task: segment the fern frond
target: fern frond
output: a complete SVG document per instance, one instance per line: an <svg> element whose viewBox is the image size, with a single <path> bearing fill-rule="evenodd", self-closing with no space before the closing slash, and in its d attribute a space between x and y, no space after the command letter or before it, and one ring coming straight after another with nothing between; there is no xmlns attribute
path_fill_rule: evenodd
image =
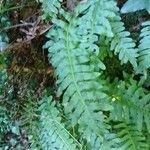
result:
<svg viewBox="0 0 150 150"><path fill-rule="evenodd" d="M82 138L87 140L87 143L91 143L93 135L95 136L94 140L95 145L99 145L100 147L104 144L105 138L104 134L109 132L107 130L108 126L105 122L105 116L102 111L107 111L111 109L109 105L102 104L101 100L106 98L106 95L102 91L102 86L98 79L100 75L99 70L105 68L104 64L98 60L99 48L96 44L98 40L98 36L102 34L109 37L112 37L111 27L108 19L114 17L115 13L118 9L113 1L98 0L94 1L91 0L86 3L81 5L75 9L75 16L71 14L64 12L63 13L64 20L57 19L53 19L53 23L55 24L55 27L49 31L48 36L51 40L46 43L45 47L47 47L50 53L49 56L51 62L55 69L55 74L57 78L56 82L58 86L57 95L59 96L63 95L63 101L64 109L65 113L71 122L73 126L79 125L79 130ZM107 107L102 107L104 105ZM114 142L112 139L112 143ZM110 144L110 146L114 144Z"/></svg>
<svg viewBox="0 0 150 150"><path fill-rule="evenodd" d="M45 47L48 47L50 53L49 57L51 58L50 61L56 69L56 75L58 79L57 81L58 89L58 93L57 91L58 97L64 93L63 97L63 101L65 112L69 117L73 125L80 124L80 130L82 133L86 133L90 136L89 134L96 133L100 136L102 131L105 126L103 123L104 119L104 115L100 110L98 112L100 104L97 102L101 99L105 97L105 94L101 92L102 87L97 80L100 74L96 69L95 64L93 64L93 60L96 59L99 52L99 48L95 43L98 39L97 33L101 33L94 30L97 24L92 24L90 16L88 21L86 17L85 23L86 22L88 27L83 28L83 26L79 26L80 20L84 24L82 19L78 18L78 19L68 13L64 13L64 16L67 22L60 20L53 19L53 21L57 27L56 27L49 31L48 36L52 40L47 43ZM101 1L97 1L89 8L93 9L88 12L95 10L95 11L99 9L97 6ZM102 63L98 61L97 66L103 69L104 67Z"/></svg>
<svg viewBox="0 0 150 150"><path fill-rule="evenodd" d="M43 13L44 11L43 18L43 19L50 18L48 17L52 18L56 17L59 12L61 8L61 4L60 3L64 0L40 0L41 4L42 2Z"/></svg>
<svg viewBox="0 0 150 150"><path fill-rule="evenodd" d="M34 95L30 93L26 93L28 94L26 95L28 100L25 103L23 107L23 109L21 113L21 120L22 126L26 131L28 133L28 137L31 149L32 150L32 149L37 150L38 147L40 147L38 143L39 143L38 137L38 133L37 130L39 121L37 120L39 120L38 115L38 102L36 98L32 96Z"/></svg>
<svg viewBox="0 0 150 150"><path fill-rule="evenodd" d="M108 97L103 91L103 85L99 82L100 70L105 69L105 67L102 62L98 60L99 48L97 45L99 35L104 35L108 37L112 37L113 35L110 22L108 21L114 18L118 9L113 1L99 0L94 1L90 0L86 3L81 5L75 9L75 15L67 13L62 10L60 14L63 14L63 19L59 19L53 18L53 22L55 26L48 32L47 37L51 39L45 44L45 48L48 48L50 61L55 69L55 75L57 79L56 83L58 87L57 94L59 96L63 95L63 101L64 111L67 117L73 126L79 126L79 131L81 134L82 140L86 138L86 142L92 146L92 140L94 139L93 144L98 145L97 149L104 145L105 139L105 134L109 133L108 128L110 126L105 123L106 116L103 113L103 111L108 111L111 109L109 104L106 105L102 101ZM112 140L109 149L113 145L115 140ZM104 104L106 107L103 107Z"/></svg>
<svg viewBox="0 0 150 150"><path fill-rule="evenodd" d="M134 67L136 68L137 66L137 62L138 52L137 54L138 50L134 47L136 46L134 41L129 37L130 33L126 31L125 30L124 24L125 23L121 22L121 17L117 16L116 16L114 20L113 19L111 23L113 34L114 32L114 36L111 40L111 45L110 50L115 52L114 53L116 56L118 53L119 57L119 60L121 60L121 63L127 63L129 61L133 66Z"/></svg>
<svg viewBox="0 0 150 150"><path fill-rule="evenodd" d="M87 143L87 149L90 150L118 150L120 147L120 143L122 141L118 138L116 134L108 133L106 134L105 134L103 139L99 140L100 139L95 136L96 135L91 136L91 139L89 143Z"/></svg>
<svg viewBox="0 0 150 150"><path fill-rule="evenodd" d="M56 75L58 79L57 82L58 88L57 95L59 96L63 94L63 103L65 112L71 121L73 125L80 124L81 132L90 134L94 131L95 133L100 134L101 133L100 128L101 128L103 132L104 125L103 124L104 118L103 113L95 110L99 110L98 105L99 105L96 101L101 98L103 98L106 96L100 92L101 86L96 80L100 74L93 69L95 68L94 64L88 65L91 60L90 55L92 48L85 51L84 48L89 48L91 43L88 43L90 45L85 45L86 41L78 48L77 45L79 45L81 41L85 41L81 37L76 34L77 33L76 28L75 21L70 15L70 24L59 20L55 23L59 26L59 28L52 30L51 29L47 37L51 37L55 41L50 41L45 45L49 47L50 57L51 57L50 61L56 69ZM100 126L98 128L98 121Z"/></svg>
<svg viewBox="0 0 150 150"><path fill-rule="evenodd" d="M65 126L61 123L61 119L59 116L59 111L56 109L55 104L56 103L52 102L52 97L46 97L44 98L43 98L42 102L40 105L39 110L41 113L39 125L39 141L42 148L42 149L47 150L53 150L57 149L66 150L75 150L77 146L77 143L74 142L76 142L71 135L64 127Z"/></svg>
<svg viewBox="0 0 150 150"><path fill-rule="evenodd" d="M143 30L142 28L140 36L141 38L139 48L139 57L138 59L139 63L139 67L143 70L145 70L149 68L150 66L150 21L146 21L148 22L144 22L142 26L143 26Z"/></svg>
<svg viewBox="0 0 150 150"><path fill-rule="evenodd" d="M122 13L126 13L133 12L145 9L150 13L150 0L135 0L137 1L132 0L128 0L124 5L121 10Z"/></svg>
<svg viewBox="0 0 150 150"><path fill-rule="evenodd" d="M77 140L66 130L62 122L61 123L61 119L59 116L59 112L56 107L55 104L55 102L52 102L52 97L49 97L45 96L40 102L38 110L39 113L35 112L30 112L34 114L28 115L31 116L29 122L31 126L28 125L29 138L31 143L31 149L35 149L52 150L59 150L57 149L64 150L76 150L79 148L81 148L81 146ZM31 115L35 116L33 117L35 118L32 117Z"/></svg>
<svg viewBox="0 0 150 150"><path fill-rule="evenodd" d="M137 129L141 131L143 128L144 124L146 124L147 129L150 134L150 93L146 94L144 90L141 86L138 85L136 81L132 80L132 82L128 85L124 83L126 82L121 81L121 82L117 84L118 81L113 84L111 90L113 91L111 95L111 102L114 108L110 113L110 119L113 120L120 121L124 121L124 120L128 123L134 123L137 127ZM117 88L114 88L115 87Z"/></svg>
<svg viewBox="0 0 150 150"><path fill-rule="evenodd" d="M114 35L112 31L112 29L110 21L111 19L115 18L116 15L119 10L116 4L113 0L98 0L92 1L94 0L89 0L87 3L79 5L75 10L76 14L77 15L81 15L83 16L78 19L78 23L80 28L81 29L85 31L87 27L90 31L91 29L94 34L103 35L104 35L108 37L113 37Z"/></svg>
<svg viewBox="0 0 150 150"><path fill-rule="evenodd" d="M134 125L128 124L127 124L123 122L124 123L120 123L114 126L114 127L116 130L118 135L121 140L121 145L120 150L148 150L149 148L149 146L147 145L145 140L147 139L143 136L142 132L138 131Z"/></svg>

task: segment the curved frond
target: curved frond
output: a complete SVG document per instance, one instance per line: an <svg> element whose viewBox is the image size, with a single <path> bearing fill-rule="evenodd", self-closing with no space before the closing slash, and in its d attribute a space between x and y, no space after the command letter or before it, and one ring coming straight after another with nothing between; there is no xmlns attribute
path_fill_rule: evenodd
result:
<svg viewBox="0 0 150 150"><path fill-rule="evenodd" d="M41 112L40 116L39 127L39 132L38 130L39 136L39 143L40 147L44 150L59 150L57 149L64 150L76 150L77 148L77 144L75 140L71 135L64 127L64 126L61 122L61 118L59 117L59 113L55 106L55 104L56 103L52 102L52 97L45 97L40 105L39 111ZM78 146L80 146L79 144Z"/></svg>
<svg viewBox="0 0 150 150"><path fill-rule="evenodd" d="M103 124L104 118L103 114L100 112L94 112L98 107L96 100L100 98L104 98L105 96L103 93L99 92L102 87L97 81L97 77L101 74L95 70L94 64L88 65L91 60L90 53L93 53L95 56L94 52L92 52L94 47L91 47L91 49L88 49L92 43L86 44L86 35L82 40L79 34L77 37L77 32L75 22L70 16L70 24L59 20L56 21L56 24L60 27L47 33L49 37L54 38L55 42L51 41L46 44L49 48L50 55L51 59L50 61L56 69L56 75L58 79L57 82L58 88L57 95L59 96L63 94L63 103L66 115L69 117L73 125L78 123L83 125L84 129L81 131L84 132L86 128L88 133L93 131L94 129L96 133L100 133L99 128L97 122ZM104 125L100 125L103 129ZM82 45L79 43L83 41ZM83 49L87 48L86 51ZM79 45L81 47L76 47Z"/></svg>
<svg viewBox="0 0 150 150"><path fill-rule="evenodd" d="M150 66L150 21L146 21L148 22L144 22L142 26L143 26L143 30L142 28L140 36L141 38L139 48L139 57L138 59L139 63L139 67L143 70L148 69Z"/></svg>
<svg viewBox="0 0 150 150"><path fill-rule="evenodd" d="M130 62L133 66L134 67L136 68L137 66L137 62L138 52L137 54L138 50L134 47L136 46L134 41L129 37L130 33L126 31L125 30L124 24L125 23L121 22L121 18L118 15L113 21L112 19L111 27L112 25L112 30L114 34L114 36L111 40L111 46L110 50L115 52L114 53L116 56L118 53L119 57L119 60L121 60L121 63L125 63Z"/></svg>
<svg viewBox="0 0 150 150"><path fill-rule="evenodd" d="M105 134L103 139L99 140L100 139L95 136L96 135L91 136L91 139L89 143L87 143L87 149L90 150L118 150L120 148L120 144L121 140L118 138L116 134L108 133L106 134Z"/></svg>
<svg viewBox="0 0 150 150"><path fill-rule="evenodd" d="M30 144L30 149L36 150L40 149L45 150L59 150L57 149L64 150L76 150L81 149L81 146L79 142L66 130L64 125L61 120L61 118L54 101L52 101L52 97L45 96L42 99L39 103L37 103L32 99L27 103L26 104L24 108L24 113L22 116L22 121L23 125L28 133L29 136L28 136Z"/></svg>
<svg viewBox="0 0 150 150"><path fill-rule="evenodd" d="M101 100L107 96L102 92L102 84L98 81L100 74L99 69L105 69L103 63L98 60L99 48L96 44L98 40L98 35L103 34L110 37L112 36L111 31L111 27L108 21L108 18L114 17L116 9L113 10L113 7L115 7L115 3L113 1L107 2L107 4L105 0L97 0L95 1L89 1L89 3L83 4L86 9L86 12L80 10L80 7L77 7L75 17L71 14L64 12L63 14L64 20L57 19L53 19L53 23L55 24L55 27L49 31L48 36L51 40L47 42L45 46L50 51L49 57L51 62L55 69L55 74L57 79L57 83L58 87L57 94L59 96L63 95L63 101L64 109L65 113L73 125L79 124L79 130L83 135L87 139L89 139L93 133L101 140L103 134L108 127L105 123L105 116L102 111L104 107L101 107ZM100 6L104 10L100 12ZM80 18L80 13L82 14ZM109 110L109 106L107 109Z"/></svg>
<svg viewBox="0 0 150 150"><path fill-rule="evenodd" d="M42 1L42 7L44 12L43 17L44 19L48 17L52 17L52 18L57 16L57 15L59 12L61 8L61 2L64 0L40 0L41 3Z"/></svg>
<svg viewBox="0 0 150 150"><path fill-rule="evenodd" d="M145 140L147 139L143 136L142 132L138 131L134 125L128 124L127 124L123 122L124 123L120 123L114 126L121 141L121 145L120 150L148 150L149 148L150 147L146 144Z"/></svg>
<svg viewBox="0 0 150 150"><path fill-rule="evenodd" d="M122 13L126 13L133 12L145 9L150 13L150 0L135 0L137 1L133 0L128 0L124 5L121 10Z"/></svg>
<svg viewBox="0 0 150 150"><path fill-rule="evenodd" d="M148 94L146 94L143 88L138 86L138 84L134 80L130 83L132 84L126 85L123 81L117 84L116 82L113 84L111 90L113 91L112 94L111 102L114 108L111 112L110 114L110 118L113 120L120 121L124 121L124 120L128 123L134 123L137 127L138 130L142 130L142 129L145 123L147 128L150 134L150 93ZM114 88L115 87L117 88Z"/></svg>

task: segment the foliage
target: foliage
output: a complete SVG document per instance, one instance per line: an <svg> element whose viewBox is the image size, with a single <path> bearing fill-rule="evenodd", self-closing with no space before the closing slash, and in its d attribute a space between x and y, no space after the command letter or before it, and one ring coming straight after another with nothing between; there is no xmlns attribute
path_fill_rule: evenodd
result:
<svg viewBox="0 0 150 150"><path fill-rule="evenodd" d="M17 138L21 137L20 126L20 122L16 120L15 122L12 118L16 114L15 105L15 101L10 100L11 97L13 92L12 87L6 88L7 82L6 82L7 77L7 73L5 67L5 61L3 57L1 55L0 57L0 62L3 66L0 70L0 140L1 146L0 144L0 149L6 149L6 150L11 148L12 147L21 148L21 147L20 143L17 142ZM7 137L7 141L5 140L6 136L9 132L10 137L8 139ZM9 109L7 108L11 108L11 112Z"/></svg>
<svg viewBox="0 0 150 150"><path fill-rule="evenodd" d="M149 123L150 117L149 119L150 112L149 103L150 93L146 93L144 89L141 86L139 81L139 83L132 79L131 78L128 82L115 80L108 90L110 90L108 94L110 94L111 95L110 100L114 108L111 112L110 110L110 119L114 121L125 121L128 123L134 123L137 127L137 129L141 131L145 126L146 124L147 130L149 133L150 131L150 121Z"/></svg>
<svg viewBox="0 0 150 150"><path fill-rule="evenodd" d="M137 1L133 0L128 0L124 5L122 9L121 8L122 13L126 13L133 12L140 10L145 9L150 13L150 0L135 0Z"/></svg>
<svg viewBox="0 0 150 150"><path fill-rule="evenodd" d="M113 51L114 51L115 54L118 54L119 52L119 58L121 61L121 63L127 63L129 61L133 66L134 67L136 68L137 66L137 60L136 60L138 56L137 50L138 51L135 47L136 46L135 43L132 38L129 37L130 33L126 31L125 30L124 23L121 22L121 18L118 16L117 15L111 23L112 29L113 31L116 36L114 36L111 40L110 50Z"/></svg>
<svg viewBox="0 0 150 150"><path fill-rule="evenodd" d="M119 59L124 63L130 62L135 69L137 65L138 50L134 48L135 44L133 40L128 37L130 33L123 31L125 30L124 25L120 20L121 20L118 13L118 9L113 1L89 1L82 4L78 6L75 10L74 14L70 14L62 9L57 9L56 13L52 19L54 26L48 33L47 36L51 40L46 43L45 48L48 48L50 61L55 69L55 75L57 79L56 83L58 87L57 94L59 96L63 95L63 101L64 111L69 120L74 127L78 125L78 131L81 135L82 140L86 139L90 149L94 149L92 144L90 141L95 139L94 143L98 145L96 149L100 148L105 142L105 133L111 135L110 130L109 131L110 125L106 124L107 120L104 112L115 110L116 105L114 106L106 100L108 96L103 90L103 86L99 79L101 71L106 68L100 59L98 59L99 50L98 45L98 36L104 36L107 40L104 42L110 43L110 50L114 50L115 54L119 53ZM117 147L114 139L108 148L107 146L102 148L104 149L119 148ZM132 122L135 118L135 114L131 113L133 115L131 118ZM63 19L56 18L57 15L61 15ZM49 13L50 14L55 12L52 9ZM121 102L120 108L124 107ZM149 101L149 97L145 102L146 103ZM148 117L146 120L148 126ZM58 5L54 5L56 9ZM147 113L145 115L147 118Z"/></svg>
<svg viewBox="0 0 150 150"><path fill-rule="evenodd" d="M0 60L1 75L0 82L0 136L2 145L2 149L11 149L14 142L13 148L18 149L24 149L20 146L19 148L16 146L18 141L14 141L15 137L10 139L11 144L7 145L5 140L8 134L12 135L16 137L21 137L22 130L24 130L28 143L25 149L44 150L134 150L146 150L150 149L149 140L150 142L150 91L149 87L150 77L150 63L149 59L150 55L150 48L149 44L150 38L150 21L143 22L139 40L132 38L126 28L115 0L96 0L76 1L78 5L72 11L68 8L67 1L59 0L40 0L41 6L43 13L42 17L45 22L40 20L44 25L50 24L51 27L46 34L46 43L44 44L38 39L40 43L48 54L48 59L53 68L51 68L51 78L46 79L48 75L46 69L42 70L43 75L36 73L29 73L29 69L24 68L24 56L28 57L30 54L34 54L36 62L32 61L28 64L39 69L43 68L45 64L45 59L37 60L39 59L32 48L27 49L27 53L24 52L20 62L19 55L13 58L16 62L18 59L22 70L28 71L25 75L20 70L15 73L18 64L11 64L11 56L6 55L5 51L1 53ZM0 40L3 45L8 43L8 34L2 30ZM3 14L1 20L1 27L5 29L7 15ZM130 12L126 7L130 0L122 7L122 12ZM30 41L30 46L33 46L36 39ZM136 10L145 8L141 4L142 8L137 6ZM10 71L10 66L13 66L13 72ZM39 28L39 23L36 27L33 28ZM24 31L27 27L20 30ZM22 52L24 47L21 45ZM10 64L6 63L8 59ZM140 1L136 1L136 5ZM37 52L41 55L40 51Z"/></svg>
<svg viewBox="0 0 150 150"><path fill-rule="evenodd" d="M55 107L55 103L50 101L52 101L52 99L50 96L49 98L45 97L42 101L40 105L39 109L41 112L40 117L41 123L39 126L39 135L38 133L39 139L39 143L43 150L44 149L50 149L47 147L51 147L51 149L60 149L64 150L69 149L76 149L76 144L74 140L74 139L71 138L69 132L66 130L61 122L61 118L59 117L59 113L57 109ZM45 136L45 134L47 131L47 136Z"/></svg>
<svg viewBox="0 0 150 150"><path fill-rule="evenodd" d="M139 66L142 67L140 68L144 70L149 68L150 66L150 58L149 60L150 54L150 46L149 42L150 38L150 21L146 21L148 22L144 22L143 25L143 30L142 28L140 36L141 38L139 48L139 56L140 54L139 59Z"/></svg>
<svg viewBox="0 0 150 150"><path fill-rule="evenodd" d="M146 140L145 138L140 131L136 130L136 127L133 125L127 124L123 122L124 123L120 123L114 126L115 130L116 129L118 133L118 135L121 139L121 150L127 150L125 149L136 150L141 150L139 149L147 150L149 149L148 146L145 141Z"/></svg>

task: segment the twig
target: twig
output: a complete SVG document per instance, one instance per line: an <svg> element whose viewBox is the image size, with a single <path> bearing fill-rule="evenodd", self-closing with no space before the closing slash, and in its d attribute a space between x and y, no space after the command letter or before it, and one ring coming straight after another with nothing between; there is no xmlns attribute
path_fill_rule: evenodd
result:
<svg viewBox="0 0 150 150"><path fill-rule="evenodd" d="M38 34L30 38L31 39L24 40L21 42L13 43L15 42L13 42L7 46L7 48L0 53L3 53L7 51L5 50L13 50L11 49L24 45L22 44L27 44L29 42L33 39L39 36L44 34L46 32L51 28L53 27L53 25L49 25L46 29L43 30Z"/></svg>
<svg viewBox="0 0 150 150"><path fill-rule="evenodd" d="M26 23L13 25L9 27L6 27L1 30L0 31L8 30L14 28L16 28L24 26L33 26L35 24L31 23L28 23L24 22Z"/></svg>

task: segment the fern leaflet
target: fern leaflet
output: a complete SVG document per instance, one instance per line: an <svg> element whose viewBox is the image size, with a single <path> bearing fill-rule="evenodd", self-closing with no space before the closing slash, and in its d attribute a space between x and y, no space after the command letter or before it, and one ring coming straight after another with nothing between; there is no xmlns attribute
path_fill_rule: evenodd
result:
<svg viewBox="0 0 150 150"><path fill-rule="evenodd" d="M134 125L128 124L127 124L123 122L124 123L120 123L114 126L117 131L119 138L120 136L121 141L121 145L120 150L147 150L149 149L148 146L145 141L146 140L145 138L140 131L136 130L136 127Z"/></svg>
<svg viewBox="0 0 150 150"><path fill-rule="evenodd" d="M123 81L117 84L115 81L111 89L113 91L112 94L111 102L114 107L110 114L110 119L118 121L124 121L124 120L128 123L134 123L137 127L138 130L142 130L145 122L147 129L149 132L150 134L150 104L149 106L150 100L150 94L146 94L143 88L139 86L138 85L135 80L131 80L131 84L127 85ZM117 85L115 89L114 87L114 84Z"/></svg>
<svg viewBox="0 0 150 150"><path fill-rule="evenodd" d="M44 10L43 19L50 18L48 17L53 18L55 17L56 19L58 12L59 14L59 12L61 8L61 2L64 0L40 0L41 3L42 1L43 12Z"/></svg>
<svg viewBox="0 0 150 150"><path fill-rule="evenodd" d="M39 133L38 135L39 143L40 147L44 150L58 150L56 149L65 150L76 150L78 145L81 149L81 146L71 135L64 127L64 126L61 122L61 118L59 117L59 113L55 106L55 102L52 102L52 97L44 97L41 102L40 104L39 111L41 112L40 117L39 127L37 132Z"/></svg>
<svg viewBox="0 0 150 150"><path fill-rule="evenodd" d="M139 67L143 70L148 69L150 66L150 21L146 21L148 22L144 22L142 26L143 26L143 30L142 28L140 36L141 38L139 48L139 57L138 59L139 63Z"/></svg>
<svg viewBox="0 0 150 150"><path fill-rule="evenodd" d="M114 34L114 36L111 40L111 45L110 49L112 52L113 50L115 54L119 54L119 58L121 61L121 63L127 63L129 61L133 66L135 69L137 66L137 62L138 52L137 54L138 50L135 48L135 44L133 40L129 37L130 33L126 31L125 30L124 23L121 22L121 18L118 16L117 15L113 21L112 19L111 27L112 25L112 30Z"/></svg>

